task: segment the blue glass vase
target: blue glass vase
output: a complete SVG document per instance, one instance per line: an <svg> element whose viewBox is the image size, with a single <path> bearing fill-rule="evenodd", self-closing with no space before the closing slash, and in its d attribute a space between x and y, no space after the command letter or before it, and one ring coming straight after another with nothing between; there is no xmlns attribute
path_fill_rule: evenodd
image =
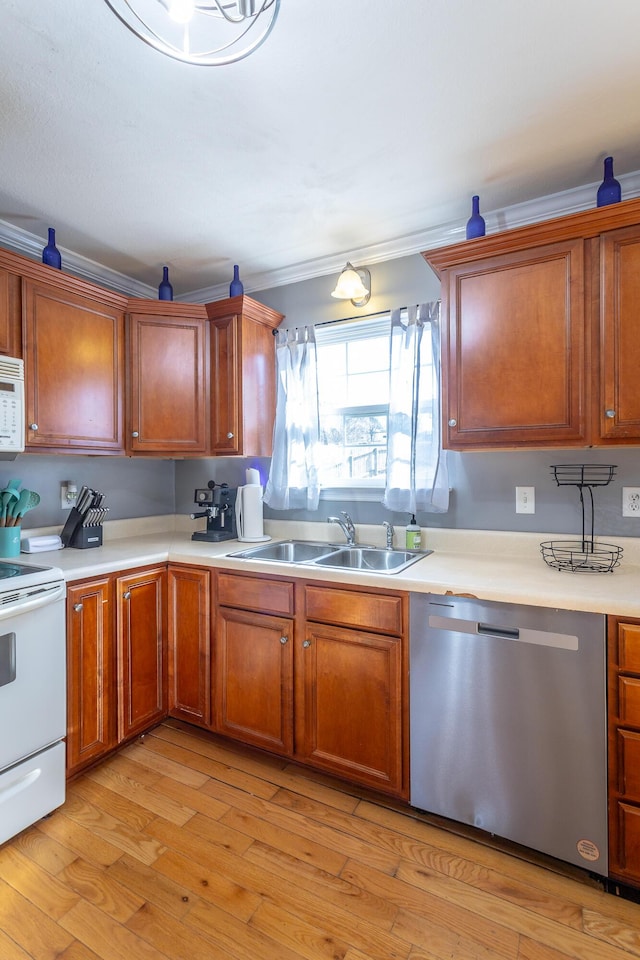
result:
<svg viewBox="0 0 640 960"><path fill-rule="evenodd" d="M597 191L597 206L600 207L621 201L621 186L618 180L615 179L613 173L613 157L607 157L604 161L604 178Z"/></svg>
<svg viewBox="0 0 640 960"><path fill-rule="evenodd" d="M472 214L466 225L466 238L469 239L485 236L485 222L479 211L479 196L472 196Z"/></svg>
<svg viewBox="0 0 640 960"><path fill-rule="evenodd" d="M158 296L159 300L165 300L169 301L173 300L173 287L169 281L168 270L168 266L163 266L163 278L158 288Z"/></svg>
<svg viewBox="0 0 640 960"><path fill-rule="evenodd" d="M239 276L239 266L234 264L234 272L233 279L230 285L229 294L230 297L241 296L244 292L244 288Z"/></svg>
<svg viewBox="0 0 640 960"><path fill-rule="evenodd" d="M61 255L55 244L55 228L48 228L48 244L43 248L42 255L42 263L58 269L61 269Z"/></svg>

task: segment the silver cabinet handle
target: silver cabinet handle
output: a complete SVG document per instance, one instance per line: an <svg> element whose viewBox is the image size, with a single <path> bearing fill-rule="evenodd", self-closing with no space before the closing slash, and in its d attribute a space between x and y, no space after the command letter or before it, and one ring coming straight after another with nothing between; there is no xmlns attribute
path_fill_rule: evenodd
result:
<svg viewBox="0 0 640 960"><path fill-rule="evenodd" d="M302 645L303 645L304 648L309 648L311 645L311 641L309 640L304 640Z"/></svg>
<svg viewBox="0 0 640 960"><path fill-rule="evenodd" d="M288 642L288 637L286 636L281 636L280 638L280 642L283 646L284 645Z"/></svg>
<svg viewBox="0 0 640 960"><path fill-rule="evenodd" d="M133 431L132 433L132 437L135 438L139 437L139 432L137 431Z"/></svg>
<svg viewBox="0 0 640 960"><path fill-rule="evenodd" d="M607 418L611 419L615 418L616 413L615 410L609 409L605 412Z"/></svg>
<svg viewBox="0 0 640 960"><path fill-rule="evenodd" d="M83 609L83 603L75 603L73 607L74 612L81 612Z"/></svg>
<svg viewBox="0 0 640 960"><path fill-rule="evenodd" d="M123 599L128 600L129 600L131 596L131 593L128 589L123 595Z"/></svg>
<svg viewBox="0 0 640 960"><path fill-rule="evenodd" d="M227 439L231 439L234 438L234 434L232 432L228 432L227 435Z"/></svg>
<svg viewBox="0 0 640 960"><path fill-rule="evenodd" d="M452 418L448 420L448 425L451 427L455 427L457 424L457 420L454 418Z"/></svg>
<svg viewBox="0 0 640 960"><path fill-rule="evenodd" d="M29 423L29 428L34 431L37 431L38 429L38 424L36 423L31 423L30 425Z"/></svg>

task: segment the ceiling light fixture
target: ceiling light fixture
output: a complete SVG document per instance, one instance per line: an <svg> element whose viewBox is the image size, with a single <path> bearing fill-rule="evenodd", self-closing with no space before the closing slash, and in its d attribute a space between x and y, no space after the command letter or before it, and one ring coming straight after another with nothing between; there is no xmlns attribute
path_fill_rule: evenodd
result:
<svg viewBox="0 0 640 960"><path fill-rule="evenodd" d="M338 279L336 286L330 295L338 299L350 299L354 306L364 306L369 302L371 295L371 274L367 268L354 268L351 263L347 262Z"/></svg>
<svg viewBox="0 0 640 960"><path fill-rule="evenodd" d="M271 32L279 11L280 0L213 0L207 3L194 0L104 0L107 5L123 24L139 38L158 51L172 58L186 63L211 66L229 64L245 58L259 47Z"/></svg>

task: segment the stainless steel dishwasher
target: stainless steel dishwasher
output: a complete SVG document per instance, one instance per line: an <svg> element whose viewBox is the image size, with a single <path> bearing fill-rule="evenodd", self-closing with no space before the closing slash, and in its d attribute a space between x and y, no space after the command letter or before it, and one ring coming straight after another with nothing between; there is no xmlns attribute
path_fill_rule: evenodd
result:
<svg viewBox="0 0 640 960"><path fill-rule="evenodd" d="M596 614L413 593L410 602L410 712L411 804L420 809L470 825L602 875L607 875L606 649L605 617Z"/></svg>

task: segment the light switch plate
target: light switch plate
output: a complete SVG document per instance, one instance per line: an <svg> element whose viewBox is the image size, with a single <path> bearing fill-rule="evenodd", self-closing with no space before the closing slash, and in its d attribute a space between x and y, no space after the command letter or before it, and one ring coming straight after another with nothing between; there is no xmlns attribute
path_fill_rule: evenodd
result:
<svg viewBox="0 0 640 960"><path fill-rule="evenodd" d="M516 486L516 513L529 514L535 513L535 487L531 486Z"/></svg>

